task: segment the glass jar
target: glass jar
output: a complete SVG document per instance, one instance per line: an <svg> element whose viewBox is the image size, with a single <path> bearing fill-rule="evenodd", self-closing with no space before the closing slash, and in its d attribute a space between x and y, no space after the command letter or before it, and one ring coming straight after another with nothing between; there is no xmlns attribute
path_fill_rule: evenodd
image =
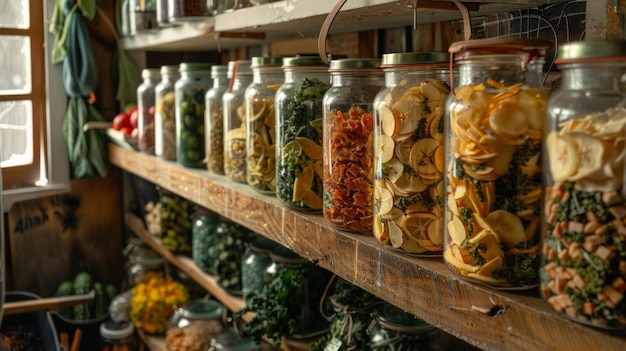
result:
<svg viewBox="0 0 626 351"><path fill-rule="evenodd" d="M179 67L172 64L172 66L161 66L161 80L155 88L155 99L156 103L155 116L155 155L167 160L176 161L176 138L175 85L176 81L180 78Z"/></svg>
<svg viewBox="0 0 626 351"><path fill-rule="evenodd" d="M284 336L288 339L297 340L306 340L316 338L327 332L329 328L329 321L325 319L320 310L320 304L324 296L324 289L328 284L331 277L329 272L302 258L284 246L277 246L269 252L273 263L265 270L265 285L283 286L289 290L280 295L286 299L285 304L287 308L287 317L292 321L294 328L294 333ZM284 276L298 282L294 284L277 284L275 280L282 280Z"/></svg>
<svg viewBox="0 0 626 351"><path fill-rule="evenodd" d="M234 62L228 66L220 65L212 66L211 72L211 76L213 80L213 87L208 90L205 98L206 102L205 117L206 130L207 130L205 138L206 147L207 169L214 174L224 175L224 145L223 108L223 94L227 91L229 84L229 70L234 66Z"/></svg>
<svg viewBox="0 0 626 351"><path fill-rule="evenodd" d="M221 225L216 229L219 237L219 241L213 249L215 253L216 258L214 262L215 272L218 278L217 284L233 296L242 296L242 257L246 249L246 244L248 241L251 233L248 229L233 222L227 221L223 221Z"/></svg>
<svg viewBox="0 0 626 351"><path fill-rule="evenodd" d="M157 23L159 27L166 27L171 26L171 23L169 19L169 15L168 4L169 0L156 0L156 13Z"/></svg>
<svg viewBox="0 0 626 351"><path fill-rule="evenodd" d="M131 24L130 22L131 12L130 8L131 0L123 0L120 6L120 20L121 24L120 33L120 37L127 37L131 36L131 32L130 28Z"/></svg>
<svg viewBox="0 0 626 351"><path fill-rule="evenodd" d="M223 305L214 300L202 299L196 299L188 301L183 307L177 308L169 321L165 334L165 342L168 351L206 351L210 345L212 338L221 332L224 328L221 318L224 311Z"/></svg>
<svg viewBox="0 0 626 351"><path fill-rule="evenodd" d="M247 248L242 257L242 294L247 306L250 304L249 298L250 296L250 292L258 293L263 289L264 283L264 274L267 268L271 265L272 261L270 255L271 249L277 245L275 242L260 235L255 235L249 240Z"/></svg>
<svg viewBox="0 0 626 351"><path fill-rule="evenodd" d="M325 94L323 100L324 127L323 138L323 212L324 216L330 223L339 228L362 233L372 232L373 214L373 184L374 180L373 165L373 131L374 127L373 104L374 98L383 86L383 73L380 67L380 60L372 59L343 59L330 61L332 86Z"/></svg>
<svg viewBox="0 0 626 351"><path fill-rule="evenodd" d="M284 76L281 66L283 59L272 57L253 57L251 66L253 73L253 81L245 91L246 119L246 147L247 183L255 190L264 194L275 194L276 157L275 146L275 97L277 89L281 86Z"/></svg>
<svg viewBox="0 0 626 351"><path fill-rule="evenodd" d="M609 331L623 333L626 329L626 302L622 298L626 288L626 264L624 260L626 249L626 220L624 176L625 167L624 158L626 143L626 41L581 41L559 45L556 63L561 72L561 87L550 99L547 107L548 119L546 131L544 162L544 220L542 224L543 244L540 278L542 296L557 312L578 322Z"/></svg>
<svg viewBox="0 0 626 351"><path fill-rule="evenodd" d="M218 215L204 208L198 208L192 216L192 258L196 265L204 272L212 272L212 262L209 256L209 251L212 245L213 245L217 242L210 237L215 236L215 232L220 222Z"/></svg>
<svg viewBox="0 0 626 351"><path fill-rule="evenodd" d="M187 255L191 254L192 234L192 216L194 212L194 204L188 200L170 192L162 190L160 197L160 213L161 231L160 236L162 245L171 252L177 254L183 254Z"/></svg>
<svg viewBox="0 0 626 351"><path fill-rule="evenodd" d="M372 314L373 319L368 329L369 337L369 349L373 351L402 350L428 351L433 350L444 350L448 348L435 348L436 342L435 337L437 333L437 329L424 321L388 303L382 303Z"/></svg>
<svg viewBox="0 0 626 351"><path fill-rule="evenodd" d="M205 19L209 14L206 0L169 0L168 5L168 16L169 22L175 23L184 21L201 20Z"/></svg>
<svg viewBox="0 0 626 351"><path fill-rule="evenodd" d="M130 0L129 7L130 20L129 23L130 36L136 35L137 33L157 29L158 25L156 15L156 5L155 0Z"/></svg>
<svg viewBox="0 0 626 351"><path fill-rule="evenodd" d="M307 211L322 211L323 176L322 161L323 96L329 88L330 78L327 65L318 57L299 56L283 59L283 68L285 75L284 83L276 92L276 117L278 127L276 131L277 166L276 189L276 195L281 202L292 209Z"/></svg>
<svg viewBox="0 0 626 351"><path fill-rule="evenodd" d="M137 340L135 336L135 330L133 324L127 321L115 322L111 320L106 320L105 322L101 323L99 329L101 345L100 350L105 351L137 351Z"/></svg>
<svg viewBox="0 0 626 351"><path fill-rule="evenodd" d="M138 119L137 123L138 133L138 149L143 152L149 154L155 154L155 123L154 119L155 113L155 88L161 78L159 69L143 69L142 74L143 82L137 87L137 103Z"/></svg>
<svg viewBox="0 0 626 351"><path fill-rule="evenodd" d="M548 94L542 87L542 69L545 51L551 43L542 40L526 39L486 39L455 43L450 48L459 71L459 79L446 105L447 146L445 161L447 172L446 183L445 240L444 259L450 268L464 278L489 286L511 289L523 289L537 285L540 253L539 240L541 189L541 162L540 155Z"/></svg>
<svg viewBox="0 0 626 351"><path fill-rule="evenodd" d="M224 144L224 172L231 180L242 183L246 183L246 118L245 91L252 81L251 61L245 60L234 61L232 72L229 70L231 81L230 88L223 94Z"/></svg>
<svg viewBox="0 0 626 351"><path fill-rule="evenodd" d="M385 86L374 99L375 112L374 145L374 210L373 233L379 241L414 255L425 256L440 256L443 248L443 192L444 118L445 102L449 92L450 71L448 54L441 52L417 52L413 53L393 53L384 55L382 64L385 74Z"/></svg>
<svg viewBox="0 0 626 351"><path fill-rule="evenodd" d="M180 68L181 78L175 83L176 119L176 138L177 160L182 166L193 168L199 168L204 167L205 149L205 131L204 124L205 102L205 94L212 84L210 73L211 65L207 63L181 63Z"/></svg>
<svg viewBox="0 0 626 351"><path fill-rule="evenodd" d="M129 256L127 266L127 278L129 289L142 282L146 274L150 272L165 274L165 267L166 263L163 257L159 256Z"/></svg>
<svg viewBox="0 0 626 351"><path fill-rule="evenodd" d="M227 329L214 337L211 341L211 345L208 351L257 351L261 350L260 346L255 343L252 339L248 338L244 338L236 331L232 329Z"/></svg>

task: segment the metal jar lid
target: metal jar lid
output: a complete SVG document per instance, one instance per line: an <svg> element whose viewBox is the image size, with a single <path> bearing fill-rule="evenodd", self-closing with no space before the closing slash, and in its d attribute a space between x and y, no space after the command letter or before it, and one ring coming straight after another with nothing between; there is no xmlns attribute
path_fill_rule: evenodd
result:
<svg viewBox="0 0 626 351"><path fill-rule="evenodd" d="M571 42L559 45L557 55L556 64L560 64L585 61L602 61L606 60L615 61L626 61L626 40L611 40L609 41L585 41Z"/></svg>
<svg viewBox="0 0 626 351"><path fill-rule="evenodd" d="M450 54L459 54L455 60L466 58L476 55L484 55L489 54L500 55L504 54L537 52L537 56L545 56L545 51L552 47L552 42L543 39L523 38L492 38L488 39L480 39L456 42L450 45L449 50Z"/></svg>
<svg viewBox="0 0 626 351"><path fill-rule="evenodd" d="M380 71L381 63L381 59L366 59L355 58L351 59L343 59L331 60L329 67L329 71L332 72L344 71L361 70Z"/></svg>
<svg viewBox="0 0 626 351"><path fill-rule="evenodd" d="M282 65L283 59L282 57L253 57L251 61L251 68L270 67L275 66L279 67Z"/></svg>
<svg viewBox="0 0 626 351"><path fill-rule="evenodd" d="M180 64L179 68L181 72L184 71L210 71L212 66L210 63L194 62L184 62Z"/></svg>
<svg viewBox="0 0 626 351"><path fill-rule="evenodd" d="M99 328L100 335L104 338L112 340L117 340L126 338L132 336L134 332L134 328L133 324L125 321L117 323L112 320L108 320L100 324L100 330Z"/></svg>
<svg viewBox="0 0 626 351"><path fill-rule="evenodd" d="M214 300L200 299L195 299L186 303L184 307L182 307L181 312L183 316L188 318L195 319L214 319L218 318L222 315L224 310L224 306L218 302Z"/></svg>
<svg viewBox="0 0 626 351"><path fill-rule="evenodd" d="M282 61L283 68L298 67L325 67L329 66L319 57L317 56L298 56L294 57L283 58L283 63Z"/></svg>
<svg viewBox="0 0 626 351"><path fill-rule="evenodd" d="M252 75L251 66L251 60L237 60L233 61L228 61L228 78L232 78L233 74L237 76L241 76Z"/></svg>
<svg viewBox="0 0 626 351"><path fill-rule="evenodd" d="M409 53L391 53L383 55L381 67L385 68L406 65L412 65L435 64L448 65L450 60L449 54L444 52L413 52Z"/></svg>

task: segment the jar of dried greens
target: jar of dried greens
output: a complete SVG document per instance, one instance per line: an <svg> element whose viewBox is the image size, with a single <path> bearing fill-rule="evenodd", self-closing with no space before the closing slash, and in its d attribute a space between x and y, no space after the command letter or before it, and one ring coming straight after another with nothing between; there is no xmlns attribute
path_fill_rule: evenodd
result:
<svg viewBox="0 0 626 351"><path fill-rule="evenodd" d="M154 154L155 150L155 127L154 123L155 107L155 87L159 82L161 77L158 69L143 69L142 74L143 82L137 87L137 106L138 118L137 122L138 134L138 147L140 151L149 154Z"/></svg>
<svg viewBox="0 0 626 351"><path fill-rule="evenodd" d="M381 61L376 59L343 59L331 61L329 70L333 86L325 93L323 101L324 127L323 138L323 215L330 223L340 228L363 233L372 232L373 214L373 197L374 167L373 131L374 127L373 106L374 98L384 85L383 72L380 68Z"/></svg>
<svg viewBox="0 0 626 351"><path fill-rule="evenodd" d="M165 343L168 351L206 351L210 345L212 338L224 330L224 325L222 322L222 315L224 311L224 306L215 300L203 299L195 299L187 302L184 306L176 308L174 313L170 318L165 334Z"/></svg>
<svg viewBox="0 0 626 351"><path fill-rule="evenodd" d="M248 306L250 302L249 300L250 292L259 293L262 289L264 285L264 274L267 268L271 265L272 261L270 255L271 249L277 245L275 242L262 236L257 234L250 239L248 243L247 248L242 257L242 292L244 300Z"/></svg>
<svg viewBox="0 0 626 351"><path fill-rule="evenodd" d="M247 183L255 190L265 194L274 194L276 187L275 177L276 173L275 130L276 126L275 115L275 97L277 89L282 85L284 75L281 67L282 59L273 57L253 57L251 65L253 76L253 81L245 91L246 119L246 147Z"/></svg>
<svg viewBox="0 0 626 351"><path fill-rule="evenodd" d="M155 142L155 155L161 157L166 160L176 161L176 124L175 101L175 83L180 78L179 67L174 65L169 66L161 66L161 82L155 88Z"/></svg>
<svg viewBox="0 0 626 351"><path fill-rule="evenodd" d="M626 217L624 180L626 135L626 41L581 41L559 45L556 63L561 72L561 87L549 100L547 108L548 117L543 170L544 178L543 246L540 273L541 291L544 298L559 313L576 321L614 332L626 332L626 301L623 297L626 289Z"/></svg>
<svg viewBox="0 0 626 351"><path fill-rule="evenodd" d="M231 75L231 83L228 90L223 94L224 144L224 172L230 179L237 182L246 183L246 115L245 92L246 88L251 84L252 80L251 61L247 60L240 60L234 62L232 71L228 71Z"/></svg>
<svg viewBox="0 0 626 351"><path fill-rule="evenodd" d="M276 135L277 161L276 195L282 203L294 209L309 211L322 211L323 177L322 160L323 156L322 141L323 115L323 96L329 88L330 78L327 65L318 57L299 56L283 59L283 68L285 76L284 83L278 90L276 96L276 112L277 126Z"/></svg>
<svg viewBox="0 0 626 351"><path fill-rule="evenodd" d="M196 265L203 271L209 273L213 273L213 263L209 255L209 251L211 248L217 241L212 238L214 236L218 226L221 223L218 215L204 208L198 208L192 216L192 258Z"/></svg>
<svg viewBox="0 0 626 351"><path fill-rule="evenodd" d="M374 159L374 212L373 234L381 242L415 255L428 256L442 255L443 235L444 120L445 102L449 92L449 54L441 52L424 52L420 53L393 53L384 55L382 65L385 75L385 86L375 98Z"/></svg>
<svg viewBox="0 0 626 351"><path fill-rule="evenodd" d="M449 49L459 70L459 77L446 107L447 125L446 181L445 244L444 259L450 268L464 278L493 287L520 289L538 285L539 243L541 188L541 154L544 122L546 118L545 107L549 95L542 87L542 70L545 52L551 43L542 40L528 39L487 39L454 43Z"/></svg>
<svg viewBox="0 0 626 351"><path fill-rule="evenodd" d="M373 319L368 329L369 337L369 349L373 351L402 350L406 349L409 344L408 350L432 351L448 349L447 348L437 347L437 329L426 322L388 303L381 304L372 314Z"/></svg>
<svg viewBox="0 0 626 351"><path fill-rule="evenodd" d="M180 67L181 77L175 84L176 118L176 137L177 161L183 166L193 168L199 168L204 167L205 149L204 115L205 113L205 94L212 84L211 73L211 64L205 63L181 63Z"/></svg>
<svg viewBox="0 0 626 351"><path fill-rule="evenodd" d="M228 66L222 65L211 66L211 76L213 80L213 85L207 92L205 98L205 115L206 133L205 137L206 149L207 167L209 171L215 174L224 175L224 149L223 145L224 139L223 116L223 94L227 91L230 79L228 73L232 68L234 62Z"/></svg>
<svg viewBox="0 0 626 351"><path fill-rule="evenodd" d="M218 241L213 247L209 248L209 256L213 260L213 264L218 280L218 285L231 294L237 296L242 296L242 257L246 249L246 245L252 233L246 228L233 222L224 219L217 228L216 231Z"/></svg>

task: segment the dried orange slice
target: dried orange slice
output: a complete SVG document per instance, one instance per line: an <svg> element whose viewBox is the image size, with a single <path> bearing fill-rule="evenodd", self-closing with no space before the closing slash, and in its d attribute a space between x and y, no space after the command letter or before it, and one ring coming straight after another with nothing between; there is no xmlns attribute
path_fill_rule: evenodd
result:
<svg viewBox="0 0 626 351"><path fill-rule="evenodd" d="M414 240L429 240L428 229L429 226L433 220L437 219L437 216L431 213L427 212L415 212L408 215L404 216L402 223L402 227L407 235Z"/></svg>

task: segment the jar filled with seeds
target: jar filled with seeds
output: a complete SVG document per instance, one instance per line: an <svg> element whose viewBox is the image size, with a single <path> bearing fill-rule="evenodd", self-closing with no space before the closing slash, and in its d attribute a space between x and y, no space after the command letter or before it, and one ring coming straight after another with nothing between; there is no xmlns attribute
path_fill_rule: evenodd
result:
<svg viewBox="0 0 626 351"><path fill-rule="evenodd" d="M323 96L330 87L330 76L328 72L328 66L319 57L299 56L283 59L283 68L285 76L284 83L278 90L276 96L276 117L277 121L276 140L277 158L276 195L281 202L292 209L307 211L321 211L323 206L323 155L322 142L323 114Z"/></svg>
<svg viewBox="0 0 626 351"><path fill-rule="evenodd" d="M276 125L275 116L275 97L277 89L281 86L284 76L281 66L282 58L266 57L253 57L251 66L253 73L253 80L246 90L245 94L246 114L246 131L247 183L256 191L266 194L275 194L276 185L276 174L275 129Z"/></svg>
<svg viewBox="0 0 626 351"><path fill-rule="evenodd" d="M369 349L373 351L402 350L431 351L445 350L448 348L442 347L437 347L436 334L437 336L437 329L426 322L388 303L383 303L372 313L373 319L368 329L369 337Z"/></svg>
<svg viewBox="0 0 626 351"><path fill-rule="evenodd" d="M180 77L178 66L172 65L170 66L161 66L161 81L155 88L155 155L167 160L176 161L176 134L175 91L175 83Z"/></svg>
<svg viewBox="0 0 626 351"><path fill-rule="evenodd" d="M540 277L542 296L557 312L576 321L611 332L624 333L626 329L626 301L623 297L626 290L626 191L624 183L626 136L626 41L581 41L559 45L556 63L561 73L561 87L549 100L547 108L548 117L543 170L544 178L543 244Z"/></svg>
<svg viewBox="0 0 626 351"><path fill-rule="evenodd" d="M213 262L209 256L209 251L211 246L217 242L212 237L216 235L215 233L220 222L219 216L216 214L204 208L197 208L195 212L192 216L192 258L196 265L204 272L212 272L212 266Z"/></svg>
<svg viewBox="0 0 626 351"><path fill-rule="evenodd" d="M271 265L272 261L270 255L271 249L277 245L275 242L262 236L257 234L252 237L248 243L247 248L242 257L242 290L244 301L249 305L249 300L250 292L260 293L264 285L264 274L267 268Z"/></svg>
<svg viewBox="0 0 626 351"><path fill-rule="evenodd" d="M541 154L544 124L546 117L545 108L549 95L542 87L542 73L545 51L551 44L543 40L527 39L486 39L454 43L450 48L459 76L446 108L447 124L446 180L445 243L444 259L450 268L464 278L489 286L511 289L524 289L537 285L540 254L540 206L542 194L541 169Z"/></svg>
<svg viewBox="0 0 626 351"><path fill-rule="evenodd" d="M212 84L211 73L211 64L205 63L181 63L180 68L181 78L175 83L176 119L176 138L177 160L182 166L193 168L199 168L204 167L205 149L205 130L204 126L205 102L205 94Z"/></svg>
<svg viewBox="0 0 626 351"><path fill-rule="evenodd" d="M384 55L382 65L385 75L385 86L375 98L374 159L374 208L373 233L379 241L414 255L427 256L441 256L443 244L444 113L446 100L449 93L449 54L441 52L392 53Z"/></svg>
<svg viewBox="0 0 626 351"><path fill-rule="evenodd" d="M224 330L224 325L222 322L222 316L224 312L224 306L215 300L203 299L195 299L187 302L184 306L176 308L175 312L170 319L165 334L165 343L168 351L206 351L210 345L212 339Z"/></svg>
<svg viewBox="0 0 626 351"><path fill-rule="evenodd" d="M149 154L155 154L155 122L154 118L155 114L155 89L161 78L159 69L142 69L142 75L143 81L137 89L137 105L138 119L137 123L138 133L138 147L140 151Z"/></svg>
<svg viewBox="0 0 626 351"><path fill-rule="evenodd" d="M326 93L323 100L324 126L323 139L323 215L330 223L342 229L363 233L372 232L373 214L374 151L373 146L374 125L373 108L374 98L384 85L383 73L380 67L380 60L372 59L343 59L330 61L330 70L332 86Z"/></svg>
<svg viewBox="0 0 626 351"><path fill-rule="evenodd" d="M242 183L246 183L246 115L245 92L246 88L251 84L252 80L251 62L247 60L234 61L232 72L229 71L232 80L228 90L223 94L224 144L224 172L231 180Z"/></svg>
<svg viewBox="0 0 626 351"><path fill-rule="evenodd" d="M232 69L234 62L228 66L222 65L211 66L211 76L213 80L213 85L207 92L205 99L205 114L206 134L205 139L206 147L207 169L214 174L224 175L224 149L223 145L224 141L223 112L223 94L227 91L229 84L228 72Z"/></svg>

